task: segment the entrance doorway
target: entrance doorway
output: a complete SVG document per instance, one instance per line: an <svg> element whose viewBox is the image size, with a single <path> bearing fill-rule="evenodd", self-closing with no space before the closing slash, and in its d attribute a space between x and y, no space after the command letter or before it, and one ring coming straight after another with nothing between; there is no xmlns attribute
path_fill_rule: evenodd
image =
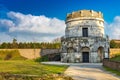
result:
<svg viewBox="0 0 120 80"><path fill-rule="evenodd" d="M85 63L89 62L89 52L82 52L83 63L84 62Z"/></svg>

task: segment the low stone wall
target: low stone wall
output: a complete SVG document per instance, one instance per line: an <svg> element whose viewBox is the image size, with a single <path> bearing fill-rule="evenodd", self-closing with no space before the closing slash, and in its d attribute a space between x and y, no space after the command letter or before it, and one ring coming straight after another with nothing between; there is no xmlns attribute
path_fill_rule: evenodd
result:
<svg viewBox="0 0 120 80"><path fill-rule="evenodd" d="M105 66L116 70L120 71L120 62L111 61L108 59L104 59L103 62L103 66Z"/></svg>
<svg viewBox="0 0 120 80"><path fill-rule="evenodd" d="M24 57L29 59L33 59L39 57L40 57L41 49L0 49L1 50L17 50L21 53L19 54Z"/></svg>
<svg viewBox="0 0 120 80"><path fill-rule="evenodd" d="M32 59L37 58L42 56L49 55L47 56L51 59L49 60L56 60L56 59L60 58L60 49L0 49L1 50L18 50L21 56L26 57L24 58ZM58 57L59 58L57 58L57 57Z"/></svg>
<svg viewBox="0 0 120 80"><path fill-rule="evenodd" d="M60 49L41 49L41 56L47 55L60 53Z"/></svg>
<svg viewBox="0 0 120 80"><path fill-rule="evenodd" d="M60 49L41 49L41 56L48 56L49 61L60 61Z"/></svg>
<svg viewBox="0 0 120 80"><path fill-rule="evenodd" d="M40 57L41 49L18 49L20 53L20 55L29 59L32 59Z"/></svg>
<svg viewBox="0 0 120 80"><path fill-rule="evenodd" d="M114 57L116 55L120 54L120 48L110 48L110 58Z"/></svg>

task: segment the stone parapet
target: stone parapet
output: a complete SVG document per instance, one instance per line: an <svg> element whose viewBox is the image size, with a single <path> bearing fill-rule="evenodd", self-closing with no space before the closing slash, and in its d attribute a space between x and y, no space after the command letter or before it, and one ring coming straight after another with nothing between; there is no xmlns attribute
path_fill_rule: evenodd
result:
<svg viewBox="0 0 120 80"><path fill-rule="evenodd" d="M103 14L101 12L97 12L92 10L82 10L74 12L73 12L69 14L67 14L67 16L66 20L68 20L76 18L86 18L87 16L87 20L89 18L98 18L103 19Z"/></svg>

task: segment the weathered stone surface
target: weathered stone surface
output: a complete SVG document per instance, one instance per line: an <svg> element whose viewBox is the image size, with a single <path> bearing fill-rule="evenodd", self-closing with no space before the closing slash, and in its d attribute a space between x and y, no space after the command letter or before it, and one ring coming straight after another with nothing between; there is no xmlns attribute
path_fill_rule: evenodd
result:
<svg viewBox="0 0 120 80"><path fill-rule="evenodd" d="M92 10L83 10L79 11L73 12L69 14L67 14L67 19L79 18L86 17L101 18L103 18L103 16L101 12L97 12Z"/></svg>
<svg viewBox="0 0 120 80"><path fill-rule="evenodd" d="M89 61L87 62L101 62L103 58L109 58L109 40L108 36L105 36L104 31L104 21L101 12L97 12L90 10L80 10L82 11L74 12L72 13L67 16L66 25L65 35L61 40L62 45L61 52L62 50L61 57L61 61L64 62L83 62L83 58L85 57L83 53L83 52L87 52L89 56ZM87 31L86 33L83 29L86 29ZM85 36L86 34L88 36ZM84 34L85 32L85 35Z"/></svg>
<svg viewBox="0 0 120 80"><path fill-rule="evenodd" d="M120 71L120 61L116 62L118 61L111 61L108 59L104 59L103 62L103 66L105 66L113 69L116 70ZM111 67L111 65L112 65L112 66Z"/></svg>

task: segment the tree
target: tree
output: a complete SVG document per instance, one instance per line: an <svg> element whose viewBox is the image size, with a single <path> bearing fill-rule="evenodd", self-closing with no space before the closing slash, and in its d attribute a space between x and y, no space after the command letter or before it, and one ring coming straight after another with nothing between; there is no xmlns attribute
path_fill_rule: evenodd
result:
<svg viewBox="0 0 120 80"><path fill-rule="evenodd" d="M116 44L114 40L111 40L110 43L110 48L116 48Z"/></svg>
<svg viewBox="0 0 120 80"><path fill-rule="evenodd" d="M4 42L1 44L1 48L6 49L8 48L8 46L6 42Z"/></svg>
<svg viewBox="0 0 120 80"><path fill-rule="evenodd" d="M12 44L13 49L14 48L18 48L17 39L14 38Z"/></svg>

